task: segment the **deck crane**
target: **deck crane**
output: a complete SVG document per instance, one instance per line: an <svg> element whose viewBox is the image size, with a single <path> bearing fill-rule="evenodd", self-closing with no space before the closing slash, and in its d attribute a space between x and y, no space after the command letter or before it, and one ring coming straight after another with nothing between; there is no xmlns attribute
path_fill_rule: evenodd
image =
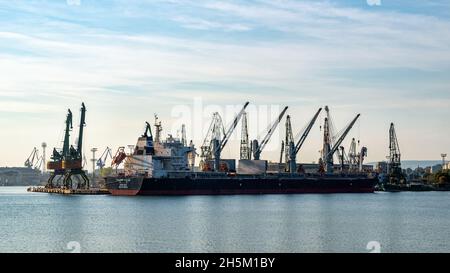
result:
<svg viewBox="0 0 450 273"><path fill-rule="evenodd" d="M310 133L320 114L322 110L322 108L320 108L316 113L308 125L305 130L296 144L294 143L293 138L288 144L289 155L288 159L289 161L287 165L287 171L289 171L292 173L296 172L297 168L297 166L296 159L298 154Z"/></svg>
<svg viewBox="0 0 450 273"><path fill-rule="evenodd" d="M338 151L342 143L345 139L349 132L350 132L354 125L361 115L359 113L350 123L346 128L342 134L338 139L333 145L331 148L331 143L329 143L329 122L328 118L325 119L324 134L324 144L323 157L324 155L323 161L325 164L325 169L327 173L332 173L333 171L334 163L333 158L334 154Z"/></svg>
<svg viewBox="0 0 450 273"><path fill-rule="evenodd" d="M267 134L263 139L262 141L254 140L252 143L252 151L254 160L260 160L260 157L262 152L266 146L273 134L276 129L283 118L289 107L285 107L283 111L281 112L279 116L273 123Z"/></svg>
<svg viewBox="0 0 450 273"><path fill-rule="evenodd" d="M362 172L363 170L363 166L364 168L363 164L364 164L365 156L366 158L368 154L368 150L367 147L362 147L358 159L359 172Z"/></svg>
<svg viewBox="0 0 450 273"><path fill-rule="evenodd" d="M289 161L289 154L290 148L289 146L292 141L293 144L294 140L293 131L291 121L291 117L289 114L286 118L285 128L286 130L285 135L285 139L286 140L282 141L282 146L280 159L280 163L282 162L282 158L284 154L286 166L285 169L289 168L288 167L287 165Z"/></svg>
<svg viewBox="0 0 450 273"><path fill-rule="evenodd" d="M114 156L112 159L111 166L116 169L116 172L122 162L127 159L127 155L125 151L125 147L119 147ZM132 156L132 154L129 155Z"/></svg>
<svg viewBox="0 0 450 273"><path fill-rule="evenodd" d="M35 146L34 148L27 160L25 161L24 166L28 168L33 168L34 165L36 160L39 161L39 153L37 148Z"/></svg>
<svg viewBox="0 0 450 273"><path fill-rule="evenodd" d="M219 171L221 154L223 150L228 142L238 124L244 114L246 109L250 102L246 102L243 107L242 109L237 115L226 132L225 132L224 136L221 140L217 138L213 138L212 141L212 149L214 156L214 169L216 172Z"/></svg>
<svg viewBox="0 0 450 273"><path fill-rule="evenodd" d="M353 138L349 149L348 156L349 169L350 171L354 171L355 170L357 165L358 165L358 159L357 148L357 144L355 138Z"/></svg>
<svg viewBox="0 0 450 273"><path fill-rule="evenodd" d="M106 165L106 161L108 158L111 159L113 158L112 153L112 152L111 148L107 147L101 156L97 161L96 164L99 168L101 171Z"/></svg>
<svg viewBox="0 0 450 273"><path fill-rule="evenodd" d="M155 150L154 147L155 143L161 143L159 141L161 133L162 129L161 122L158 123L158 118L155 114L155 123L157 134L158 136L154 139L150 123L146 121L146 125L144 133L141 138L146 141L145 150L145 154L150 155L154 155ZM138 149L134 150L137 151L137 150Z"/></svg>
<svg viewBox="0 0 450 273"><path fill-rule="evenodd" d="M279 163L280 169L283 163L283 159L285 150L285 141L283 140L281 144L281 150Z"/></svg>
<svg viewBox="0 0 450 273"><path fill-rule="evenodd" d="M339 157L339 161L342 174L345 170L345 165L348 161L348 157L345 151L345 147L343 146L339 146L341 147L337 150L340 151Z"/></svg>
<svg viewBox="0 0 450 273"><path fill-rule="evenodd" d="M207 162L213 159L213 149L212 147L213 139L221 139L222 136L225 135L225 130L223 124L222 119L218 112L213 113L213 117L206 136L204 141L201 147L201 156L202 160L201 165L207 165Z"/></svg>
<svg viewBox="0 0 450 273"><path fill-rule="evenodd" d="M341 160L341 164L343 159L348 165L348 168L350 172L361 172L363 171L363 167L364 161L367 156L368 151L367 147L362 147L358 154L357 147L360 143L358 140L358 143L354 137L351 142L348 154L343 153L344 157Z"/></svg>
<svg viewBox="0 0 450 273"><path fill-rule="evenodd" d="M241 136L240 155L240 159L243 160L250 160L251 158L251 153L250 148L248 126L248 122L247 113L244 113L242 119L242 127Z"/></svg>
<svg viewBox="0 0 450 273"><path fill-rule="evenodd" d="M325 106L326 117L327 117L328 122L328 126L329 142L331 146L334 146L334 144L338 135L338 133L336 133L336 128L331 115L329 106ZM337 157L340 161L342 158L341 151L342 151L339 147L336 152Z"/></svg>

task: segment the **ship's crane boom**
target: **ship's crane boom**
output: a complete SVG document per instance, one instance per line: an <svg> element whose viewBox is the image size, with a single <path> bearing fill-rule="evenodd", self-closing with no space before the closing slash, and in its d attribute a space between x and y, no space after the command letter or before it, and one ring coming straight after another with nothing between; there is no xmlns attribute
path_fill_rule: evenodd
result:
<svg viewBox="0 0 450 273"><path fill-rule="evenodd" d="M270 140L274 132L282 120L284 116L288 109L288 107L285 107L283 111L281 112L279 116L273 123L271 127L266 135L260 143L258 140L253 141L253 155L255 160L259 160L262 152Z"/></svg>
<svg viewBox="0 0 450 273"><path fill-rule="evenodd" d="M234 131L245 112L246 109L250 102L246 102L242 109L237 115L227 131L225 132L224 136L221 140L217 138L217 136L213 137L211 141L211 150L213 151L214 157L214 169L216 172L219 171L220 167L220 163L221 153L225 147Z"/></svg>
<svg viewBox="0 0 450 273"><path fill-rule="evenodd" d="M220 150L214 152L218 153L217 152L221 153L225 147L234 131L243 115L244 115L246 109L249 104L249 102L246 102L242 109L235 118L233 122L230 126L228 130L226 132L220 144L219 149Z"/></svg>
<svg viewBox="0 0 450 273"><path fill-rule="evenodd" d="M289 164L286 164L286 165L291 173L295 172L297 167L296 158L298 154L310 133L320 114L322 110L322 108L320 108L316 113L306 128L296 145L294 147L294 142L293 138L287 145L287 151ZM289 126L290 124L290 119L289 121Z"/></svg>
<svg viewBox="0 0 450 273"><path fill-rule="evenodd" d="M307 138L317 120L322 110L322 108L320 108L314 116L310 123L308 125L306 129L299 140L295 147L295 155L297 155L301 149Z"/></svg>
<svg viewBox="0 0 450 273"><path fill-rule="evenodd" d="M212 143L214 139L218 139L222 137L221 136L225 135L225 131L222 120L222 119L217 111L213 116L211 123L207 132L207 134L201 147L201 157L203 162L210 160L212 160L213 155L212 152Z"/></svg>
<svg viewBox="0 0 450 273"><path fill-rule="evenodd" d="M361 115L359 114L358 114L347 127L343 134L342 134L336 142L333 147L329 153L333 155L339 148L340 146L347 136L349 132L350 132L354 125L357 121Z"/></svg>
<svg viewBox="0 0 450 273"><path fill-rule="evenodd" d="M345 139L361 115L359 113L350 123L346 128L342 134L334 144L334 146L328 151L327 152L325 157L326 161L326 169L329 174L333 171L333 157L340 147L342 143Z"/></svg>
<svg viewBox="0 0 450 273"><path fill-rule="evenodd" d="M141 136L146 137L153 137L150 123L148 122L146 122L146 127L143 135Z"/></svg>

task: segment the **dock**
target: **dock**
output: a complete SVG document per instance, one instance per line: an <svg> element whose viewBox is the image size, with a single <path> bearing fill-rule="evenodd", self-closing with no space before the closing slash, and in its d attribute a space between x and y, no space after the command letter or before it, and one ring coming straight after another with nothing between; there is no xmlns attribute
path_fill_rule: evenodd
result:
<svg viewBox="0 0 450 273"><path fill-rule="evenodd" d="M73 189L55 188L35 187L31 187L27 190L28 192L39 193L59 194L66 195L108 195L111 193L106 189L93 188L91 189Z"/></svg>

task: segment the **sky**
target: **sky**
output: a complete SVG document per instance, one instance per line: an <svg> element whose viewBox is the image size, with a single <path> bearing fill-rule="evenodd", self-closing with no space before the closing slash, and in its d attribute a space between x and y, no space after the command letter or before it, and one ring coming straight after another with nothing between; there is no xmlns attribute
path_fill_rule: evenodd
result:
<svg viewBox="0 0 450 273"><path fill-rule="evenodd" d="M222 112L226 125L244 102L250 101L253 112L249 113L251 138L263 137L265 128L284 106L288 106L295 133L300 133L318 108L329 105L337 133L342 130L358 112L362 115L343 145L348 148L353 137L369 148L367 162L385 160L388 153L388 134L390 122L395 122L403 159L439 159L442 152L450 153L450 128L448 124L450 109L450 2L443 0L357 0L325 1L263 0L259 1L145 0L64 0L38 1L0 0L0 166L22 166L32 149L46 141L50 149L61 146L65 117L68 107L74 112L73 144L76 138L81 101L88 107L85 140L85 154L94 146L102 151L108 146L113 149L135 143L137 137L143 133L145 120L152 122L156 112L163 123L164 133L176 135L181 123L186 123L188 136L199 147L202 143L213 111ZM299 156L301 162L317 161L321 144L321 126L317 123ZM262 156L268 160L278 160L281 140L285 137L282 123ZM240 132L239 127L222 157L238 157Z"/></svg>

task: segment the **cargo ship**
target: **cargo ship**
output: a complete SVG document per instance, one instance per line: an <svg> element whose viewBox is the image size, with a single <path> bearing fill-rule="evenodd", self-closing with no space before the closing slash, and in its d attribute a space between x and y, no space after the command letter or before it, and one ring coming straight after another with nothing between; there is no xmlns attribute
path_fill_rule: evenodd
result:
<svg viewBox="0 0 450 273"><path fill-rule="evenodd" d="M294 172L281 171L273 172L268 172L268 162L263 160L243 159L239 161L238 168L235 168L235 160L220 159L217 152L223 143L212 138L210 150L215 157L207 158L201 162L199 167L195 167L196 149L192 141L188 145L183 132L183 138L175 138L170 134L166 140L161 140L161 123L155 122L156 132L153 138L152 127L147 122L145 133L139 137L136 145L130 153L126 153L124 147L120 148L114 157L112 163L118 171L119 165L124 167L114 174L105 178L105 185L112 195L134 196L139 195L227 195L250 194L293 194L316 193L373 193L379 178L366 173L327 173L319 170L315 173L302 172L300 167ZM232 123L236 126L238 119Z"/></svg>

